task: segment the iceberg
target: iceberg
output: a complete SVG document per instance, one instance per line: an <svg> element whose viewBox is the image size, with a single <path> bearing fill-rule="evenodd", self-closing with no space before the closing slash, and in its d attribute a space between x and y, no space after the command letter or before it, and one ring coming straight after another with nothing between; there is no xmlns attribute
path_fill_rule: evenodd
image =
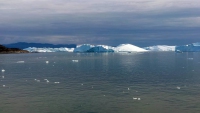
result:
<svg viewBox="0 0 200 113"><path fill-rule="evenodd" d="M94 47L93 47L86 51L89 52L114 52L113 48L115 48L110 46L104 45L98 45Z"/></svg>
<svg viewBox="0 0 200 113"><path fill-rule="evenodd" d="M84 44L82 45L78 45L77 48L74 49L74 52L114 52L113 48L115 48L110 46L104 45L96 45Z"/></svg>
<svg viewBox="0 0 200 113"><path fill-rule="evenodd" d="M178 52L200 52L200 42L196 42L198 43L187 44L189 45L176 46L175 51Z"/></svg>
<svg viewBox="0 0 200 113"><path fill-rule="evenodd" d="M23 49L26 50L30 52L73 52L74 50L74 48L66 48L62 47L60 48L38 48L34 47L31 47Z"/></svg>
<svg viewBox="0 0 200 113"><path fill-rule="evenodd" d="M144 49L131 44L122 44L116 47L114 47L106 45L95 45L85 44L81 44L83 45L79 45L75 48L63 48L65 47L57 48L41 48L31 47L23 49L26 50L30 52L141 52L148 51Z"/></svg>
<svg viewBox="0 0 200 113"><path fill-rule="evenodd" d="M120 44L120 45L114 48L113 48L115 52L142 52L149 51L144 49L131 44Z"/></svg>
<svg viewBox="0 0 200 113"><path fill-rule="evenodd" d="M155 45L157 46L144 47L144 49L151 51L175 51L175 48L176 46L160 45Z"/></svg>
<svg viewBox="0 0 200 113"><path fill-rule="evenodd" d="M88 44L81 44L83 45L78 45L74 50L73 52L86 52L90 49L96 46Z"/></svg>

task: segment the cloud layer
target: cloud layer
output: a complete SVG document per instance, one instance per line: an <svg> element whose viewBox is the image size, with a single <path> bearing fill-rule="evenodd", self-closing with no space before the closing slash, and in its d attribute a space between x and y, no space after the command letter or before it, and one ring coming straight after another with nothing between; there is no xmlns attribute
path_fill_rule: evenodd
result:
<svg viewBox="0 0 200 113"><path fill-rule="evenodd" d="M109 44L116 45L120 43L137 43L141 45L150 45L155 43L172 44L178 41L182 44L187 42L198 41L200 37L200 33L198 31L200 28L200 1L198 0L157 0L100 0L49 0L0 0L0 33L1 31L0 37L1 43L11 43L20 41L35 42L64 43L74 43Z"/></svg>

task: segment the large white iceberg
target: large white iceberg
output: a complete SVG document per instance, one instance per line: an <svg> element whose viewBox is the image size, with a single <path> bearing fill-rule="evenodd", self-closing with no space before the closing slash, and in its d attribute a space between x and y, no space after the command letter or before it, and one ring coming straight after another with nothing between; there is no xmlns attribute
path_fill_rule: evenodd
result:
<svg viewBox="0 0 200 113"><path fill-rule="evenodd" d="M144 49L151 51L175 51L175 47L177 46L172 46L162 45L159 45L155 46L145 47Z"/></svg>
<svg viewBox="0 0 200 113"><path fill-rule="evenodd" d="M149 51L144 49L131 44L120 44L120 45L114 48L113 48L115 52L142 52Z"/></svg>
<svg viewBox="0 0 200 113"><path fill-rule="evenodd" d="M187 44L189 45L176 46L175 51L178 52L200 52L200 44L198 41L197 43Z"/></svg>

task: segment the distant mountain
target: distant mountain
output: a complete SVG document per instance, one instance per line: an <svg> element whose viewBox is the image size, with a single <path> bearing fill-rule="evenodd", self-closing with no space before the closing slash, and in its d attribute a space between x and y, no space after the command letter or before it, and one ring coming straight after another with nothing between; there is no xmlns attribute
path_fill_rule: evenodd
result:
<svg viewBox="0 0 200 113"><path fill-rule="evenodd" d="M59 48L63 47L72 48L76 48L76 44L57 44L57 45L45 43L33 43L21 42L17 42L19 43L5 44L3 45L9 48L17 48L24 49L30 47L45 48L43 47L50 48Z"/></svg>

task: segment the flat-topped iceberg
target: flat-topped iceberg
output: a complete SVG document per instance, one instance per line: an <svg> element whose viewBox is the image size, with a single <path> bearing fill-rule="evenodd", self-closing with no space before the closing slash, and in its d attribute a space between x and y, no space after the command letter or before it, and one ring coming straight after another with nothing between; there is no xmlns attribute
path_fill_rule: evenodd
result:
<svg viewBox="0 0 200 113"><path fill-rule="evenodd" d="M175 48L176 46L160 45L156 45L156 46L145 47L144 49L151 51L175 51Z"/></svg>
<svg viewBox="0 0 200 113"><path fill-rule="evenodd" d="M28 51L31 52L73 52L74 50L74 48L63 48L65 47L57 48L38 48L34 47L30 47L25 49L23 49Z"/></svg>
<svg viewBox="0 0 200 113"><path fill-rule="evenodd" d="M187 44L189 45L176 46L175 51L178 52L200 52L200 44L198 41L197 43Z"/></svg>

